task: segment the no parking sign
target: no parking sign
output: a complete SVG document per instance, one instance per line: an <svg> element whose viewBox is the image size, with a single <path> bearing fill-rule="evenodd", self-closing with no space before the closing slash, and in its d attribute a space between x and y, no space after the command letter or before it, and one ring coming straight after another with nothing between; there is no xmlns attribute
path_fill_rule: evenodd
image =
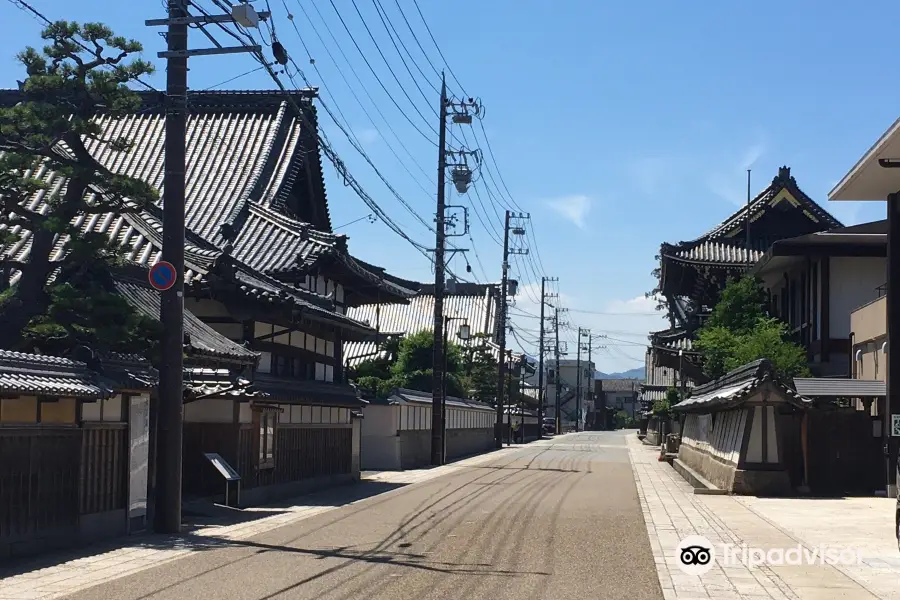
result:
<svg viewBox="0 0 900 600"><path fill-rule="evenodd" d="M155 289L159 291L165 291L170 289L174 286L177 279L177 273L175 267L170 263L166 261L160 261L150 269L148 277L150 285Z"/></svg>

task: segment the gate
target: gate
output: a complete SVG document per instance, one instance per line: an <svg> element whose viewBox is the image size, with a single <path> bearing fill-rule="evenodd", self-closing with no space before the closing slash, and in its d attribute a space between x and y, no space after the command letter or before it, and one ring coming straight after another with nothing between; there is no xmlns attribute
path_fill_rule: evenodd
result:
<svg viewBox="0 0 900 600"><path fill-rule="evenodd" d="M871 417L863 412L850 409L840 409L831 411L808 411L809 486L812 493L826 495L870 495L878 488L879 474L883 464L879 439L874 437Z"/></svg>
<svg viewBox="0 0 900 600"><path fill-rule="evenodd" d="M77 532L79 513L79 484L82 431L74 428L2 428L0 432L0 493L0 556L16 553L18 548L53 545L70 541Z"/></svg>

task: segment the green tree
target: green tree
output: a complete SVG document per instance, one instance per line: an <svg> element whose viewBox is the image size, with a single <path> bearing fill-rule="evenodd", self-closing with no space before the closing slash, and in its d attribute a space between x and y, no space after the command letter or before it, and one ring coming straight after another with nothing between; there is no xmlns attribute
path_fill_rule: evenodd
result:
<svg viewBox="0 0 900 600"><path fill-rule="evenodd" d="M431 330L426 330L404 337L400 344L396 362L392 365L392 378L404 387L420 391L431 392L433 388L433 362L434 346L433 334ZM458 345L448 340L446 350L447 394L453 396L462 396L466 395L463 378L461 376L462 354Z"/></svg>
<svg viewBox="0 0 900 600"><path fill-rule="evenodd" d="M48 311L31 319L22 331L22 345L29 349L39 349L44 354L63 355L76 345L86 345L97 351L141 354L158 364L158 343L162 329L159 321L148 317L134 309L125 298L116 292L108 264L91 251L90 259L79 263L68 263L61 268L54 282L47 287L49 302ZM114 257L103 257L110 260Z"/></svg>
<svg viewBox="0 0 900 600"><path fill-rule="evenodd" d="M397 359L401 339L396 337L390 337L380 345L379 350L382 354L365 360L350 370L349 377L367 397L386 397L393 387L400 387L400 382L393 377L392 368Z"/></svg>
<svg viewBox="0 0 900 600"><path fill-rule="evenodd" d="M431 393L433 386L433 334L429 329L405 337L391 345L386 346L388 356L371 359L363 362L354 369L351 377L356 385L365 393L379 397L386 397L393 388L406 388ZM448 340L447 351L447 394L454 396L467 396L467 379L464 374L462 353L459 346Z"/></svg>
<svg viewBox="0 0 900 600"><path fill-rule="evenodd" d="M671 418L673 415L673 407L681 401L681 397L679 391L674 387L669 387L664 398L654 401L652 412L653 416L660 418Z"/></svg>
<svg viewBox="0 0 900 600"><path fill-rule="evenodd" d="M468 396L477 401L491 404L495 404L498 387L498 367L496 359L484 344L478 344L470 349L465 371L465 386Z"/></svg>
<svg viewBox="0 0 900 600"><path fill-rule="evenodd" d="M96 23L80 24L61 21L49 25L40 36L47 42L41 51L28 47L17 56L27 75L22 88L23 100L13 107L0 109L0 291L0 347L26 349L38 339L59 347L82 342L101 346L117 338L133 340L142 334L144 323L111 298L97 296L95 284L103 288L102 269L78 269L85 259L106 263L115 259L116 251L104 236L83 234L74 222L78 217L111 212L136 212L157 200L158 194L147 182L116 174L94 158L101 153L126 154L133 142L123 135L109 137L95 118L100 113L113 120L136 112L142 99L127 86L153 70L151 64L132 57L143 50L139 43L114 34L107 26ZM26 231L30 250L27 260L17 261L10 254L10 247L22 241ZM16 271L19 275L15 287L5 289ZM59 274L79 274L73 281L65 281ZM81 317L77 323L66 321L72 314ZM55 172L59 177L48 181L46 173ZM43 197L41 205L34 201L39 191ZM47 285L54 272L56 284ZM61 177L66 179L66 186L58 186ZM55 252L62 239L62 253Z"/></svg>
<svg viewBox="0 0 900 600"><path fill-rule="evenodd" d="M774 366L778 374L784 377L804 376L809 374L805 350L789 340L786 325L778 319L768 317L765 308L765 294L756 280L750 277L729 281L708 322L699 333L696 347L703 354L703 370L708 376L715 378L743 365L758 359L768 359Z"/></svg>

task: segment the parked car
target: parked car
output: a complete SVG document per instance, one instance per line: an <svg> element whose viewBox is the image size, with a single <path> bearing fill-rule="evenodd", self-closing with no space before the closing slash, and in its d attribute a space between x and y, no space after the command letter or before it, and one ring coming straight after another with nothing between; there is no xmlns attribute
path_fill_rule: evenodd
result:
<svg viewBox="0 0 900 600"><path fill-rule="evenodd" d="M545 417L543 420L543 433L546 435L552 435L556 433L556 422L555 418L549 417Z"/></svg>

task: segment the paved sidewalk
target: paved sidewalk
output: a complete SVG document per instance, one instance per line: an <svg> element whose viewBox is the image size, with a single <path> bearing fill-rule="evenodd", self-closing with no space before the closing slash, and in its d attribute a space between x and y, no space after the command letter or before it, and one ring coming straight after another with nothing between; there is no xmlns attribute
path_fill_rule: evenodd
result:
<svg viewBox="0 0 900 600"><path fill-rule="evenodd" d="M628 440L635 477L661 585L666 599L711 598L725 600L743 598L807 600L900 598L900 562L895 545L890 553L882 534L874 541L865 542L865 522L857 520L858 511L875 504L880 515L884 512L882 499L815 501L803 499L783 499L775 500L729 496L694 495L690 486L666 462L657 462L658 449L645 446L633 435ZM690 535L704 536L717 547L721 544L759 548L794 548L799 544L808 549L823 545L860 549L864 564L850 568L826 565L798 566L760 566L752 569L742 564L716 565L704 576L691 576L681 571L675 552L680 540ZM889 511L886 523L867 517L890 536L892 517Z"/></svg>
<svg viewBox="0 0 900 600"><path fill-rule="evenodd" d="M295 502L236 511L242 522L207 524L178 535L138 535L18 563L10 568L0 568L0 600L50 600L161 565L233 541L245 540L265 532L385 493L402 486L429 480L493 461L520 450L523 446L513 446L439 467L399 472L365 472L361 484L344 486L298 498Z"/></svg>

